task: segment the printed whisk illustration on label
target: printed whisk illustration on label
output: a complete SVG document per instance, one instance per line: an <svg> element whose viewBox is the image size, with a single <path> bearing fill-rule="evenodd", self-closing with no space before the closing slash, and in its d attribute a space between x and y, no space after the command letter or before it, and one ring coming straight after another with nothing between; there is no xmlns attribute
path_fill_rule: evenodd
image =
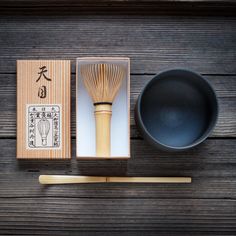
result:
<svg viewBox="0 0 236 236"><path fill-rule="evenodd" d="M50 124L48 120L44 117L43 118L42 117L40 121L39 121L37 126L42 139L42 146L47 146L47 138L50 128Z"/></svg>
<svg viewBox="0 0 236 236"><path fill-rule="evenodd" d="M28 116L27 124L28 123L27 127L28 131L28 148L60 148L61 133L60 130L61 119L60 106L59 104L55 105L39 105L35 104L37 105L28 105L28 110L27 108Z"/></svg>

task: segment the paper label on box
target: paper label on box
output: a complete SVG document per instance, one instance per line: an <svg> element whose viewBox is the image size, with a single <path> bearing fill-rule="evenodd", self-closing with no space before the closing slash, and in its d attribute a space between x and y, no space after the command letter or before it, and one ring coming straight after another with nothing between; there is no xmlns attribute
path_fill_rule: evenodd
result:
<svg viewBox="0 0 236 236"><path fill-rule="evenodd" d="M26 128L27 140L26 144L28 149L48 149L46 148L60 149L61 147L61 104L49 104L45 105L39 104L28 104L26 110L26 119L27 123Z"/></svg>

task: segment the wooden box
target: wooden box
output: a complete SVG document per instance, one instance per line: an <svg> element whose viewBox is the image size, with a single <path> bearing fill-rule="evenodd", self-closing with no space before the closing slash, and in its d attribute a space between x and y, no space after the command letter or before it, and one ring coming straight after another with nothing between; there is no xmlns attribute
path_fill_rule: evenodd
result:
<svg viewBox="0 0 236 236"><path fill-rule="evenodd" d="M87 57L83 58L77 58L76 71L76 155L78 159L99 159L104 160L105 158L112 159L126 159L130 158L130 62L129 58L111 57ZM87 64L100 64L106 63L119 64L125 68L125 75L120 88L116 97L112 104L111 128L110 137L111 144L110 147L110 157L98 156L96 153L96 130L93 100L91 98L84 84L81 74L81 66Z"/></svg>
<svg viewBox="0 0 236 236"><path fill-rule="evenodd" d="M67 159L71 158L70 116L70 60L18 60L17 63L17 159Z"/></svg>

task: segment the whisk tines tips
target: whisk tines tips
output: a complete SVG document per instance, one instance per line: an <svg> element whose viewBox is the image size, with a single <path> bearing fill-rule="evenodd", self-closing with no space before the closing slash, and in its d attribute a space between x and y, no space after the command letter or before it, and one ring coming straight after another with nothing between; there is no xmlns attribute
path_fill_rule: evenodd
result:
<svg viewBox="0 0 236 236"><path fill-rule="evenodd" d="M81 75L83 79L85 86L88 91L94 102L95 103L104 102L108 102L112 103L121 85L125 75L125 67L121 65L117 64L99 63L97 64L89 64L81 65Z"/></svg>

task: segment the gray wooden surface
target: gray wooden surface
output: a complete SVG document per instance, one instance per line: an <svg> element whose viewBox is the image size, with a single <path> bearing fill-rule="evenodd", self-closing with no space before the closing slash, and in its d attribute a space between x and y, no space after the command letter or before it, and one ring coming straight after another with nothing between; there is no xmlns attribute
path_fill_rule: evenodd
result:
<svg viewBox="0 0 236 236"><path fill-rule="evenodd" d="M185 0L139 1L135 0L121 1L84 1L62 0L58 1L46 0L2 0L0 4L0 235L157 235L236 235L236 10L236 3L232 0L209 0L195 1ZM75 58L80 56L127 56L131 58L131 146L132 158L128 161L75 161ZM138 95L145 84L157 73L164 69L182 67L194 70L208 79L216 90L220 105L220 116L215 130L203 144L189 151L177 153L169 153L152 148L142 138L136 129L133 117L133 108ZM43 161L16 160L16 59L48 59L72 59L72 139L73 159L69 161ZM103 175L130 176L192 176L194 181L191 185L161 184L95 184L52 186L45 187L38 184L38 174Z"/></svg>

